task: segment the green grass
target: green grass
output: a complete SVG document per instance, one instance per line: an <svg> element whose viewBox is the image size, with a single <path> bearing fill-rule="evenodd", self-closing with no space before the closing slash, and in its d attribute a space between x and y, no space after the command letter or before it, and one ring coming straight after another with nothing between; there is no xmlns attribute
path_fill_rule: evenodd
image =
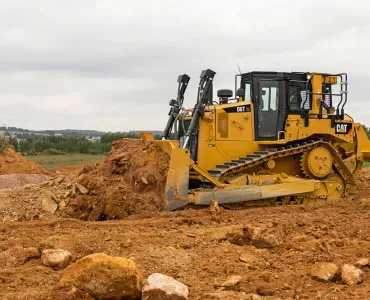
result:
<svg viewBox="0 0 370 300"><path fill-rule="evenodd" d="M69 155L44 155L26 156L26 157L47 170L53 172L61 168L75 168L90 164L95 164L102 160L106 155L96 155L74 154Z"/></svg>

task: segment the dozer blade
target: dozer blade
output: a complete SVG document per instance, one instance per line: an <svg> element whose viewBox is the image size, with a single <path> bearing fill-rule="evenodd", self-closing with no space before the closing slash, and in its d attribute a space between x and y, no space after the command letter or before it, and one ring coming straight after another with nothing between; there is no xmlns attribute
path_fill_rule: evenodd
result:
<svg viewBox="0 0 370 300"><path fill-rule="evenodd" d="M165 152L170 156L170 163L168 171L164 196L165 205L163 210L171 211L188 204L189 169L193 162L190 157L190 153L188 149L179 148L179 140L154 140L153 135L149 133L140 133L142 139L151 141L156 144Z"/></svg>
<svg viewBox="0 0 370 300"><path fill-rule="evenodd" d="M241 187L231 186L224 189L216 190L218 189L195 192L191 197L190 202L199 205L209 205L212 200L216 200L219 204L241 202L265 199L291 195L297 195L307 193L312 193L320 188L320 183L315 180L297 180L297 181L268 185L264 185L260 186L256 185L249 185Z"/></svg>

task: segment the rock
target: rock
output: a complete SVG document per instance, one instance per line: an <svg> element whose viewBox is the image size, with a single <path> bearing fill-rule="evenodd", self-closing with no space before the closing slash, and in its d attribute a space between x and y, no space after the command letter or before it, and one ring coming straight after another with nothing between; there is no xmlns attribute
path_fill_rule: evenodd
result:
<svg viewBox="0 0 370 300"><path fill-rule="evenodd" d="M61 200L58 205L59 210L63 210L66 206L66 201L65 200Z"/></svg>
<svg viewBox="0 0 370 300"><path fill-rule="evenodd" d="M142 300L152 300L156 299L161 300L187 300L189 291L187 286L171 277L158 273L154 273L149 276L147 282L144 286L142 292Z"/></svg>
<svg viewBox="0 0 370 300"><path fill-rule="evenodd" d="M70 192L70 196L73 198L75 198L77 195L77 189L75 183L74 185L73 183L72 188Z"/></svg>
<svg viewBox="0 0 370 300"><path fill-rule="evenodd" d="M274 295L275 290L273 288L265 286L260 286L262 287L258 287L257 290L258 295L265 296L270 296Z"/></svg>
<svg viewBox="0 0 370 300"><path fill-rule="evenodd" d="M262 297L256 294L246 294L245 292L227 291L218 291L216 292L203 294L200 299L201 300L258 300L262 299Z"/></svg>
<svg viewBox="0 0 370 300"><path fill-rule="evenodd" d="M0 252L0 266L12 267L19 266L23 265L24 264L31 259L36 259L40 257L40 251L36 248L34 247L24 248L21 246L16 246L14 247L9 249L5 251Z"/></svg>
<svg viewBox="0 0 370 300"><path fill-rule="evenodd" d="M364 281L365 277L365 275L363 271L357 268L353 265L349 264L344 264L342 267L342 273L341 271L342 280L345 284L349 285L353 285L358 284Z"/></svg>
<svg viewBox="0 0 370 300"><path fill-rule="evenodd" d="M361 258L361 259L354 263L354 266L358 268L363 268L361 267L369 266L370 262L369 258Z"/></svg>
<svg viewBox="0 0 370 300"><path fill-rule="evenodd" d="M84 187L84 186L78 183L75 184L75 185L79 192L84 195L88 194L88 189Z"/></svg>
<svg viewBox="0 0 370 300"><path fill-rule="evenodd" d="M42 208L43 210L48 212L52 214L54 214L58 207L58 204L51 198L43 198L42 201Z"/></svg>
<svg viewBox="0 0 370 300"><path fill-rule="evenodd" d="M190 233L185 234L189 237L196 238L196 235L191 233Z"/></svg>
<svg viewBox="0 0 370 300"><path fill-rule="evenodd" d="M210 207L209 208L211 213L218 213L222 210L220 208L217 200L211 200L210 205Z"/></svg>
<svg viewBox="0 0 370 300"><path fill-rule="evenodd" d="M248 245L252 245L258 248L272 248L280 246L284 241L284 232L273 224L269 226L259 227L253 227L250 225L244 227L241 232L230 232L226 234L225 238L229 240L230 243L235 244L241 246Z"/></svg>
<svg viewBox="0 0 370 300"><path fill-rule="evenodd" d="M320 263L315 263L311 270L311 274L314 279L321 281L327 282L332 281L336 278L339 273L339 269L337 265L333 263L327 262L318 262Z"/></svg>
<svg viewBox="0 0 370 300"><path fill-rule="evenodd" d="M140 299L143 279L141 274L138 270L136 265L132 260L120 257L112 257L102 253L96 253L84 257L80 260L71 265L65 269L57 286L60 287L67 287L74 286L86 292L93 297L99 299Z"/></svg>
<svg viewBox="0 0 370 300"><path fill-rule="evenodd" d="M236 285L241 281L242 277L240 276L233 275L235 276L231 276L226 279L220 286L225 287L231 287Z"/></svg>
<svg viewBox="0 0 370 300"><path fill-rule="evenodd" d="M147 185L148 185L148 182L146 178L145 177L141 177L142 182Z"/></svg>
<svg viewBox="0 0 370 300"><path fill-rule="evenodd" d="M258 258L255 256L251 254L247 253L242 253L239 258L240 261L251 264L256 262L257 260L258 262Z"/></svg>
<svg viewBox="0 0 370 300"><path fill-rule="evenodd" d="M70 252L62 249L47 249L42 251L42 263L46 266L52 267L54 269L59 269L67 267L72 261L72 256Z"/></svg>
<svg viewBox="0 0 370 300"><path fill-rule="evenodd" d="M283 236L281 232L276 228L254 228L250 226L247 226L243 228L243 234L247 239L251 241L251 244L258 248L273 248L278 246L282 244L283 242Z"/></svg>
<svg viewBox="0 0 370 300"><path fill-rule="evenodd" d="M58 176L55 180L55 183L58 184L62 183L64 181L65 177L66 176L60 175L62 176Z"/></svg>

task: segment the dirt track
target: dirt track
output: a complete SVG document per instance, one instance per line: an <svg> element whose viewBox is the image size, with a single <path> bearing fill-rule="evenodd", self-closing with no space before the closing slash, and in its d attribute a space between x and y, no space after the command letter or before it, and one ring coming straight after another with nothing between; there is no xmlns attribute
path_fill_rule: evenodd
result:
<svg viewBox="0 0 370 300"><path fill-rule="evenodd" d="M145 276L157 272L170 275L188 285L190 289L190 299L200 299L203 294L221 289L219 285L230 275L242 275L241 283L226 289L250 293L265 292L272 299L368 299L370 287L370 277L359 285L348 287L340 282L322 283L313 279L309 273L312 265L316 262L325 261L334 262L338 264L353 263L359 259L370 255L370 200L367 196L368 192L368 171L361 177L359 199L353 201L311 205L298 207L260 208L241 211L224 211L214 216L207 210L190 210L175 212L142 213L119 221L87 222L71 219L38 220L23 222L0 223L0 247L2 251L18 246L42 248L46 244L59 248L70 250L76 259L91 253L100 252L115 256L131 257L137 264ZM39 259L32 259L24 264L16 267L0 268L0 299L47 299L48 294L58 280L62 271L55 271L42 265ZM259 249L250 245L237 246L242 228L247 225L257 227L271 225L275 234L283 236L283 243L275 248ZM238 259L243 252L256 256L257 260L247 264ZM367 276L370 269L365 269Z"/></svg>

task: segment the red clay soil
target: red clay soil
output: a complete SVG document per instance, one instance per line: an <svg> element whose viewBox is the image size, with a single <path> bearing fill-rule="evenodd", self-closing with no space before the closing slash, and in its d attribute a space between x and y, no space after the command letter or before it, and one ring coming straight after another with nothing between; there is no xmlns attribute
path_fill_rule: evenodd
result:
<svg viewBox="0 0 370 300"><path fill-rule="evenodd" d="M0 156L0 175L13 174L43 174L48 175L51 173L29 160L17 153L11 148L6 148Z"/></svg>
<svg viewBox="0 0 370 300"><path fill-rule="evenodd" d="M262 299L369 299L370 283L370 267L363 268L367 279L358 285L348 286L341 281L340 277L332 282L326 283L313 279L310 273L313 265L317 262L332 262L340 266L347 263L354 263L361 258L369 257L370 243L370 199L365 197L361 200L347 201L291 207L278 207L256 208L241 211L223 210L218 214L211 214L208 209L171 212L142 213L122 220L99 222L87 222L71 219L40 220L21 222L0 222L0 299L48 299L49 294L59 279L63 271L43 266L40 257L35 257L28 260L22 260L22 252L29 251L23 248L35 247L41 250L47 248L58 248L70 250L75 260L92 253L104 252L109 255L127 257L135 261L145 277L156 272L171 276L189 286L191 299L251 299L238 297L238 293L252 293L264 295ZM269 234L278 238L282 242L269 249L259 245L252 245L240 238L245 227L252 228L269 227ZM223 282L230 276L240 276L240 283L222 288ZM221 293L221 298L202 298L205 293ZM249 262L244 262L239 259L243 253L251 258ZM4 265L13 257L13 265Z"/></svg>
<svg viewBox="0 0 370 300"><path fill-rule="evenodd" d="M90 165L83 168L78 177L77 182L88 190L87 195L79 194L73 199L73 192L72 197L67 200L67 205L63 212L63 216L76 218L84 220L100 220L121 219L133 214L140 213L146 211L159 211L163 205L163 197L169 163L169 156L156 145L149 141L137 140L121 140L113 143L112 149L105 159L96 165Z"/></svg>
<svg viewBox="0 0 370 300"><path fill-rule="evenodd" d="M44 266L37 251L49 248L70 250L75 261L88 254L101 252L114 256L128 257L134 260L145 277L153 273L160 273L171 276L187 285L190 291L189 299L223 299L227 300L252 299L244 295L251 293L260 295L262 299L369 299L370 283L370 266L363 267L365 277L363 283L347 286L339 276L331 282L322 282L312 278L311 269L316 262L333 262L340 268L345 264L352 264L362 258L370 258L370 168L364 170L357 180L358 192L356 200L332 202L289 207L265 207L238 211L221 209L220 213L211 213L208 208L199 210L190 209L174 212L159 212L165 172L168 165L168 157L156 147L144 141L125 142L121 141L114 145L113 150L101 164L85 168L78 178L58 176L43 186L11 190L11 201L25 201L21 209L36 199L36 192L59 198L76 180L88 189L88 194L69 199L68 209L77 217L83 219L99 219L104 213L104 218L127 217L123 220L113 220L102 222L90 222L53 216L49 219L39 216L31 221L29 216L8 221L0 222L0 299L50 299L50 294L63 272ZM267 232L270 244L250 241L247 234L254 230ZM239 281L234 284L223 284L231 276L239 276ZM17 206L9 205L5 211L15 210ZM4 193L0 201L9 201ZM127 192L135 201L123 195ZM205 296L216 292L218 296ZM140 204L147 208L141 210ZM30 199L26 203L26 194Z"/></svg>

